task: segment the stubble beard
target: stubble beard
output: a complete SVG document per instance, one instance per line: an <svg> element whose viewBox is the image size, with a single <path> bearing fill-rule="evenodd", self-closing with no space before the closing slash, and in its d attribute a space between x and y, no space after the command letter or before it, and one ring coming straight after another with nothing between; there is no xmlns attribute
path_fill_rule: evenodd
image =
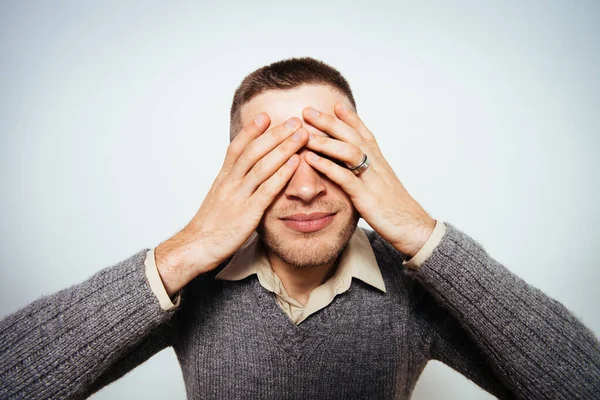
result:
<svg viewBox="0 0 600 400"><path fill-rule="evenodd" d="M352 236L356 228L360 216L354 207L348 211L348 206L344 204L341 210L339 210L334 218L340 217L344 214L350 214L336 233L324 233L320 231L307 233L299 233L298 240L293 240L287 241L274 230L268 228L267 223L261 222L257 230L267 251L273 254L289 265L295 268L314 268L334 262L340 255ZM293 214L293 212L287 212L280 215L288 215ZM341 207L338 203L337 208Z"/></svg>

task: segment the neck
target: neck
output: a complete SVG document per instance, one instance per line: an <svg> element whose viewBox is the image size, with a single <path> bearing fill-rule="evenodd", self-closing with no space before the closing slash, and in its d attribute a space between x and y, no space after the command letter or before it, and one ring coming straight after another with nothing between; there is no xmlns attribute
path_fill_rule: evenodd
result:
<svg viewBox="0 0 600 400"><path fill-rule="evenodd" d="M285 289L290 296L305 306L311 291L322 284L334 274L338 259L329 263L314 267L310 267L302 268L293 266L287 263L277 256L268 251L268 258L272 269L279 278Z"/></svg>

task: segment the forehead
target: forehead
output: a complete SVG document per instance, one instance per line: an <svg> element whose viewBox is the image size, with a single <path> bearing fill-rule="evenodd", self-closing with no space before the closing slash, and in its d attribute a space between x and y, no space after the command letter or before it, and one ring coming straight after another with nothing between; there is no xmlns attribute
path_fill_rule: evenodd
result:
<svg viewBox="0 0 600 400"><path fill-rule="evenodd" d="M303 109L310 106L318 110L329 114L334 115L334 107L336 103L341 102L352 108L348 98L338 90L328 85L312 85L302 85L296 88L288 90L269 90L258 95L242 106L240 115L242 124L245 124L253 119L257 115L262 112L268 113L271 119L271 126L275 126L280 124L293 117L297 117L303 121L302 114ZM305 128L310 131L312 127L305 125Z"/></svg>

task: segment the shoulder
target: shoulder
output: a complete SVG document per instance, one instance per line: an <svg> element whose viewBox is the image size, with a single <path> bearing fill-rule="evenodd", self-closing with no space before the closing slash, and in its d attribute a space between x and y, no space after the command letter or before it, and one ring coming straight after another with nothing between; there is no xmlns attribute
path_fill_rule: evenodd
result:
<svg viewBox="0 0 600 400"><path fill-rule="evenodd" d="M405 268L402 263L407 256L397 250L376 232L370 229L361 228L367 236L372 248L380 270L387 284L393 284L399 294L407 297L408 304L413 308L422 301L426 293L423 287L418 281L413 273Z"/></svg>

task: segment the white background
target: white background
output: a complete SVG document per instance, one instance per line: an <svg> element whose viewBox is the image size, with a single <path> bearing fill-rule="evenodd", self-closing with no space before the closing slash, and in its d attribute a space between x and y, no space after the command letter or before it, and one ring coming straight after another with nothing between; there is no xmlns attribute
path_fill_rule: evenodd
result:
<svg viewBox="0 0 600 400"><path fill-rule="evenodd" d="M353 86L360 115L377 137L386 156L412 195L436 218L450 222L482 243L487 251L521 277L565 304L598 335L600 331L597 251L600 235L600 156L600 3L596 1L421 2L417 5L395 1L263 2L202 2L130 1L76 2L4 0L0 4L0 316L5 316L39 297L77 283L144 248L153 247L185 225L198 208L220 166L228 143L228 114L233 91L245 75L260 66L291 56L314 56L340 69ZM184 399L182 374L170 348L93 397L97 399ZM414 399L488 398L484 392L442 364L430 363L415 390Z"/></svg>

